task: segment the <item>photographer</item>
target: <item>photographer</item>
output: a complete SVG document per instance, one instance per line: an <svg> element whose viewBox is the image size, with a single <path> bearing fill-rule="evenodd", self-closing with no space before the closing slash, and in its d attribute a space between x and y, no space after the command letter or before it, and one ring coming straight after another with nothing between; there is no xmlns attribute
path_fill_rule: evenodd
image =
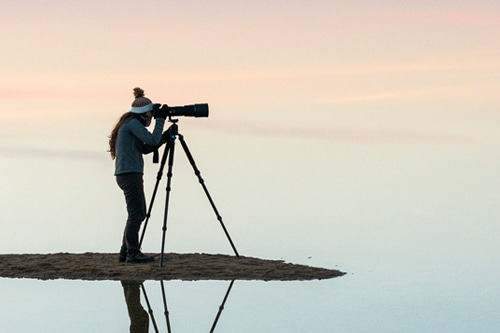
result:
<svg viewBox="0 0 500 333"><path fill-rule="evenodd" d="M149 98L144 96L144 91L140 88L133 88L135 99L129 111L121 116L109 137L109 144L111 156L115 161L115 173L117 184L124 191L128 215L123 237L119 258L119 262L136 263L142 263L154 261L154 257L145 255L140 251L139 238L140 225L147 215L143 181L144 162L142 154L151 153L165 142L162 133L167 115L166 109L156 108ZM155 117L155 126L152 133L146 129L151 123L153 116Z"/></svg>

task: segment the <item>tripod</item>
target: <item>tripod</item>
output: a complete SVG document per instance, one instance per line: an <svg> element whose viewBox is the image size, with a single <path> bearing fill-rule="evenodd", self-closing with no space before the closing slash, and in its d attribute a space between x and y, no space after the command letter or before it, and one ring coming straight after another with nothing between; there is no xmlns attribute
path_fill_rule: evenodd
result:
<svg viewBox="0 0 500 333"><path fill-rule="evenodd" d="M169 120L172 124L168 130L169 135L166 144L157 176L152 198L148 209L144 226L140 240L140 247L142 244L143 240L159 184L163 174L163 170L168 156L167 184L166 187L166 197L164 214L162 232L162 240L160 262L160 267L163 267L163 259L166 234L169 203L171 188L172 172L174 159L175 143L175 139L178 137L182 147L207 197L222 228L236 256L240 257L233 243L218 211L201 175L201 173L198 169L186 143L182 134L178 133L178 119L173 119L169 116Z"/></svg>

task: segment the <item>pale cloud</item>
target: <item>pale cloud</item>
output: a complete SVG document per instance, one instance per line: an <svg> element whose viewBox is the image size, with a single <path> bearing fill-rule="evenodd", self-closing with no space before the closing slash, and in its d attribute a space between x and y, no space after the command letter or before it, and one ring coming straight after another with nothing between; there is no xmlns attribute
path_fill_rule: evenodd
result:
<svg viewBox="0 0 500 333"><path fill-rule="evenodd" d="M299 140L317 140L335 142L349 142L365 144L402 144L415 143L450 146L467 146L479 144L476 140L466 136L461 135L445 134L436 132L422 131L378 129L350 129L330 127L322 127L318 126L314 128L306 126L299 127L293 126L282 126L275 124L270 125L265 123L259 124L218 122L210 125L210 130L218 131L240 135Z"/></svg>
<svg viewBox="0 0 500 333"><path fill-rule="evenodd" d="M264 68L248 70L210 70L171 72L167 78L179 84L216 84L222 82L257 82L273 80L293 80L358 76L365 77L380 75L426 74L467 73L471 75L477 75L482 72L487 73L500 70L500 62L494 60L456 61L443 62L416 62L385 64L338 66L334 66L275 68ZM99 97L111 97L114 93L113 87L121 86L124 81L128 81L133 85L133 80L145 82L150 86L161 84L167 79L163 73L155 72L138 73L104 73L70 74L60 73L52 75L21 75L14 77L5 76L0 79L0 98L7 98L80 97L92 96ZM376 100L381 93L377 93L373 96ZM391 95L396 94L391 92L381 95ZM346 100L351 98L346 96Z"/></svg>
<svg viewBox="0 0 500 333"><path fill-rule="evenodd" d="M455 99L459 98L486 99L498 99L497 92L500 91L500 84L496 83L478 85L472 84L458 84L452 85L440 85L423 88L389 90L374 92L368 92L344 96L330 97L320 102L327 104L340 104L361 103L372 102L393 101L413 99L419 98L428 100L437 99Z"/></svg>
<svg viewBox="0 0 500 333"><path fill-rule="evenodd" d="M7 157L29 157L42 158L44 159L49 158L77 160L83 160L97 162L111 161L110 154L103 150L102 152L76 149L49 148L33 147L25 147L27 146L19 147L12 146L10 147L0 147L0 155Z"/></svg>
<svg viewBox="0 0 500 333"><path fill-rule="evenodd" d="M493 8L468 8L458 9L446 8L442 9L432 8L433 9L408 11L389 11L380 14L383 18L402 22L448 25L461 26L470 26L500 28L500 8L495 9Z"/></svg>

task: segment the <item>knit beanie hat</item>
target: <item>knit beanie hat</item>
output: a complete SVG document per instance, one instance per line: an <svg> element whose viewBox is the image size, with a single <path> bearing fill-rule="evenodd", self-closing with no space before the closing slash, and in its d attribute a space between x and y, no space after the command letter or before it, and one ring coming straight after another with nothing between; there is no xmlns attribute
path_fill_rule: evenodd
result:
<svg viewBox="0 0 500 333"><path fill-rule="evenodd" d="M145 113L153 110L153 105L152 101L148 98L144 96L144 90L138 87L137 87L133 89L135 98L131 105L131 108L129 112L139 114Z"/></svg>

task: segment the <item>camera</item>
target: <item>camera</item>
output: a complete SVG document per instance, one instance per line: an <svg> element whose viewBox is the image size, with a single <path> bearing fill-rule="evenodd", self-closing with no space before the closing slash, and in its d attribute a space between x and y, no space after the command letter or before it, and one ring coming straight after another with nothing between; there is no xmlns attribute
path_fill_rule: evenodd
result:
<svg viewBox="0 0 500 333"><path fill-rule="evenodd" d="M208 103L202 103L200 104L196 104L180 106L169 106L165 104L161 105L162 104L154 104L153 109L153 114L160 113L169 117L177 117L181 116L192 117L208 117L209 112Z"/></svg>

